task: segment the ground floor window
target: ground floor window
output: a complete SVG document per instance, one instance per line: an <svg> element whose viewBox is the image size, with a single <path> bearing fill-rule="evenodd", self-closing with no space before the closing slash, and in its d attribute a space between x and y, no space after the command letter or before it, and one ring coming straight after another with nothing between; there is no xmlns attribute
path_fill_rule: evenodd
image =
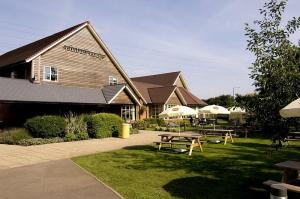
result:
<svg viewBox="0 0 300 199"><path fill-rule="evenodd" d="M158 118L159 114L163 111L163 106L161 105L151 105L150 108L150 112L149 110L150 114L150 117L153 118Z"/></svg>
<svg viewBox="0 0 300 199"><path fill-rule="evenodd" d="M125 120L127 121L128 120L130 121L135 120L135 106L133 105L123 105L121 108L121 117Z"/></svg>

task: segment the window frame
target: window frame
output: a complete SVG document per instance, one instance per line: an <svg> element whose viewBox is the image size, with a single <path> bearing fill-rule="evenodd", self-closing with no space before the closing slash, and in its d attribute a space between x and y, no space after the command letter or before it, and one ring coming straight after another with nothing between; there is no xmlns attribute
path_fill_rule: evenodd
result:
<svg viewBox="0 0 300 199"><path fill-rule="evenodd" d="M109 83L108 81L109 85L117 85L118 83L118 78L114 76L111 76L110 74L109 79Z"/></svg>
<svg viewBox="0 0 300 199"><path fill-rule="evenodd" d="M121 118L125 120L126 121L135 121L136 119L136 109L135 105L124 104L126 105L122 105L121 108Z"/></svg>
<svg viewBox="0 0 300 199"><path fill-rule="evenodd" d="M58 68L53 66L44 66L43 75L43 81L52 82L58 82L59 73L58 72ZM52 68L55 68L56 70L56 80L53 80L51 79L52 75ZM49 68L50 70L50 79L46 79L46 68Z"/></svg>

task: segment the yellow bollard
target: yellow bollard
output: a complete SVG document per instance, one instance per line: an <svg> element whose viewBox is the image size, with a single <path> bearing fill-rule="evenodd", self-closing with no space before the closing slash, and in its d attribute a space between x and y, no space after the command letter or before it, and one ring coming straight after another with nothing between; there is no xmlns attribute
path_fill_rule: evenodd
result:
<svg viewBox="0 0 300 199"><path fill-rule="evenodd" d="M130 124L124 123L122 125L121 138L129 138L130 132Z"/></svg>

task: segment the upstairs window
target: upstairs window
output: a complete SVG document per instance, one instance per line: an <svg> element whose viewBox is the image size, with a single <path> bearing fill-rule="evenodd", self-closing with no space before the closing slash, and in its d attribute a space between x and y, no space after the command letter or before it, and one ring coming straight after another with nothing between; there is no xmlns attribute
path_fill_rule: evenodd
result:
<svg viewBox="0 0 300 199"><path fill-rule="evenodd" d="M118 84L118 82L117 78L113 76L109 76L109 85L114 85Z"/></svg>
<svg viewBox="0 0 300 199"><path fill-rule="evenodd" d="M51 67L45 66L44 71L44 80L47 81L57 81L58 79L58 72L56 67Z"/></svg>

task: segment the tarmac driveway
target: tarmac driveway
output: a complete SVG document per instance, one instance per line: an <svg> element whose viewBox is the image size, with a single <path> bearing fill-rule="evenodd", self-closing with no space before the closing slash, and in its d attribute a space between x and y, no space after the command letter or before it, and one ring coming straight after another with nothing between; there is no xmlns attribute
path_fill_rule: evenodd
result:
<svg viewBox="0 0 300 199"><path fill-rule="evenodd" d="M65 159L61 160L57 160L9 169L0 170L0 198L3 199L75 199L120 199L121 197L116 193L80 168L69 159Z"/></svg>

